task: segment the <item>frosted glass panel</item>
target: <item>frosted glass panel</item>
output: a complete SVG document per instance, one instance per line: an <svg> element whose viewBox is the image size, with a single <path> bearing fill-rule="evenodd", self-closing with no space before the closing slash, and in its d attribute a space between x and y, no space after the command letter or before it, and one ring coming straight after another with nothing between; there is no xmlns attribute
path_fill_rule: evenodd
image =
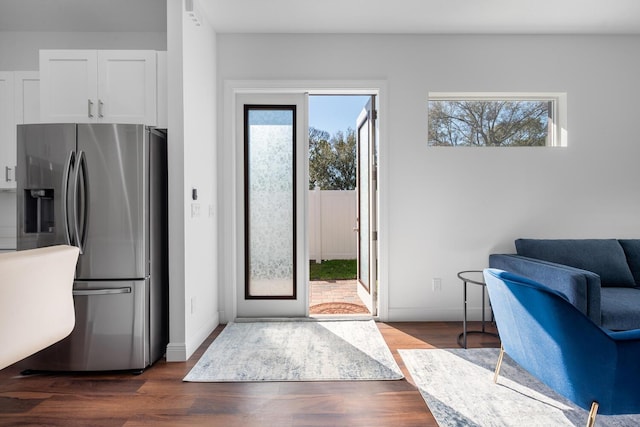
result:
<svg viewBox="0 0 640 427"><path fill-rule="evenodd" d="M295 116L295 107L284 107L268 108L247 106L245 117L246 182L247 204L246 221L247 243L246 247L247 277L246 297L269 298L279 297L288 298L295 298L295 242L294 238L295 224L294 198L295 190L294 176L295 140L294 124Z"/></svg>

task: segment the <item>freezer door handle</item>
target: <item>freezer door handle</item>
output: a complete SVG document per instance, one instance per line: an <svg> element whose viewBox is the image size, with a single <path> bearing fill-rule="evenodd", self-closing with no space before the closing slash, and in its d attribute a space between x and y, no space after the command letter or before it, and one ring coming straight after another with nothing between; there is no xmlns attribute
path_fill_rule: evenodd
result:
<svg viewBox="0 0 640 427"><path fill-rule="evenodd" d="M71 241L71 237L69 225L70 222L68 209L69 195L69 179L71 172L71 166L75 159L75 151L70 151L65 165L63 177L63 201L62 205L64 225L64 233L67 245L72 245Z"/></svg>
<svg viewBox="0 0 640 427"><path fill-rule="evenodd" d="M85 296L102 295L125 294L131 293L132 291L131 287L124 287L120 288L95 289L87 290L73 290L73 296Z"/></svg>

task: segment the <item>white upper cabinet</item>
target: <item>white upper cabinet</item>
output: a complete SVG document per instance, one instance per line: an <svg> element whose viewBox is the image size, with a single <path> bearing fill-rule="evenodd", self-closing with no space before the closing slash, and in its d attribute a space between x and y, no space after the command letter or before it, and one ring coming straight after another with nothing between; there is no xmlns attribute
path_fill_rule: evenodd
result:
<svg viewBox="0 0 640 427"><path fill-rule="evenodd" d="M25 124L40 123L40 84L38 71L16 71L14 74L14 100L15 122L18 124Z"/></svg>
<svg viewBox="0 0 640 427"><path fill-rule="evenodd" d="M149 125L156 125L156 51L117 51L107 50L98 52L98 121L113 123L143 123Z"/></svg>
<svg viewBox="0 0 640 427"><path fill-rule="evenodd" d="M73 122L82 123L100 122L107 123L140 123L155 126L157 121L156 102L156 52L149 50L40 50L40 76L41 122L48 123Z"/></svg>
<svg viewBox="0 0 640 427"><path fill-rule="evenodd" d="M0 167L2 168L0 172L0 189L11 189L16 187L15 180L16 152L16 127L14 117L14 72L0 72Z"/></svg>
<svg viewBox="0 0 640 427"><path fill-rule="evenodd" d="M97 117L97 50L40 50L40 68L41 122L46 123L57 123L78 122L82 123L95 122Z"/></svg>

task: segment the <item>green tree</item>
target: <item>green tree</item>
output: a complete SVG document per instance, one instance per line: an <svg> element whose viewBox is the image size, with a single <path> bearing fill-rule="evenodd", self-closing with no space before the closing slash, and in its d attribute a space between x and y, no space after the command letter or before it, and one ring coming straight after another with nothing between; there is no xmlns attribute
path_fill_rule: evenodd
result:
<svg viewBox="0 0 640 427"><path fill-rule="evenodd" d="M355 189L356 181L356 138L355 131L350 128L344 133L339 131L331 137L328 132L311 127L309 131L309 189L313 189L316 185L325 190L350 190Z"/></svg>
<svg viewBox="0 0 640 427"><path fill-rule="evenodd" d="M330 187L330 178L328 172L333 161L333 152L329 141L330 137L329 133L325 131L310 127L309 130L309 188L313 189L316 185L322 188Z"/></svg>
<svg viewBox="0 0 640 427"><path fill-rule="evenodd" d="M485 100L479 101L429 101L428 135L429 145L444 146L545 146L547 137L549 103L544 101Z"/></svg>

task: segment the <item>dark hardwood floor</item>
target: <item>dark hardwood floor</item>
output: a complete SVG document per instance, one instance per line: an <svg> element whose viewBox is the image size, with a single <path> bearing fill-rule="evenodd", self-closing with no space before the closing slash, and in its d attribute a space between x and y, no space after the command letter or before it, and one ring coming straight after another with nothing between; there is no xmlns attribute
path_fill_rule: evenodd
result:
<svg viewBox="0 0 640 427"><path fill-rule="evenodd" d="M300 382L228 383L187 383L181 381L224 326L219 326L187 362L166 363L163 359L137 377L129 373L85 374L39 374L21 377L19 363L0 371L0 426L143 426L309 426L437 426L398 354L397 349L426 348L458 348L456 339L461 330L461 322L407 322L403 323L377 323L406 378L398 381ZM469 347L498 347L500 342L495 337L474 335L469 338ZM478 329L478 323L472 322L471 329Z"/></svg>

